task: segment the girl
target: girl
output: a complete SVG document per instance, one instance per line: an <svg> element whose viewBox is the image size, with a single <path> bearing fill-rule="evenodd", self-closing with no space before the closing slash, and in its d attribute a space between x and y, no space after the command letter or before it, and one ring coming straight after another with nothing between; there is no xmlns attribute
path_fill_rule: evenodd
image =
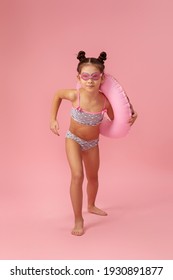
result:
<svg viewBox="0 0 173 280"><path fill-rule="evenodd" d="M72 234L76 236L81 236L84 232L84 222L82 214L82 199L83 197L82 186L84 178L84 172L83 167L85 167L87 182L88 210L91 213L103 216L107 216L106 212L96 207L95 202L98 189L98 173L100 161L99 158L99 126L103 119L104 113L106 112L109 118L113 121L114 117L112 108L108 100L102 92L100 92L100 86L104 81L104 62L106 59L106 53L102 52L98 58L85 58L85 51L79 51L77 58L79 62L77 69L78 74L77 77L81 87L79 90L73 89L69 89L59 90L55 95L53 101L51 113L50 129L56 134L59 135L59 125L56 119L59 108L62 100L65 99L72 103L70 126L66 136L66 152L68 161L71 171L71 178L70 193L75 222ZM133 114L129 121L131 126L133 124L137 116L133 110Z"/></svg>

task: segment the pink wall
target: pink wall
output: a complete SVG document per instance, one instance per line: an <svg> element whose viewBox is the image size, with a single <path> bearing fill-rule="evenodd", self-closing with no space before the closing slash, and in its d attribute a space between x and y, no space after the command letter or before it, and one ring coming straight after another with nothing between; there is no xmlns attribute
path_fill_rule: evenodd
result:
<svg viewBox="0 0 173 280"><path fill-rule="evenodd" d="M8 144L7 154L16 162L16 153L23 161L27 157L32 158L33 152L35 160L39 160L41 156L51 158L56 145L64 141L63 136L58 139L49 134L49 113L52 96L57 89L63 87L74 87L77 61L75 55L79 50L84 49L89 56L97 56L101 50L106 50L108 54L108 59L106 63L107 71L115 76L125 88L139 115L137 122L128 138L122 142L123 148L130 148L134 158L142 160L168 168L172 167L172 124L171 113L173 97L171 90L172 68L172 53L173 41L171 37L172 19L171 15L172 1L121 1L109 0L106 6L99 1L88 1L88 5L84 8L79 0L71 1L24 1L20 0L10 1L1 1L1 87L1 118L2 124L1 131L5 144L3 151ZM63 125L68 126L68 114L62 114L61 126L64 133ZM104 145L106 150L117 144L109 140L109 145ZM65 106L61 110L67 110ZM124 147L124 141L128 144Z"/></svg>
<svg viewBox="0 0 173 280"><path fill-rule="evenodd" d="M64 137L69 121L69 104L63 103L60 111L59 118L61 129L61 137L57 138L49 131L49 123L50 107L53 95L57 89L74 87L76 82L76 55L79 50L85 50L88 56L96 56L104 49L108 55L106 63L107 72L115 76L124 87L134 106L139 116L129 135L125 138L118 141L101 137L100 143L102 158L101 177L108 176L113 180L114 168L120 171L121 176L131 166L136 170L146 168L152 168L158 175L171 173L173 166L173 154L172 109L173 99L172 88L173 58L172 54L173 46L172 32L173 20L172 14L173 4L172 0L129 0L87 1L85 5L79 0L35 0L1 0L0 5L0 44L1 48L0 59L1 63L0 86L1 103L0 101L1 143L0 147L2 176L1 180L1 188L4 196L24 192L28 194L35 191L39 192L37 178L42 175L41 184L48 182L55 185L64 180L68 182L66 176L70 176L65 157L64 146ZM44 189L45 196L47 188L45 184Z"/></svg>

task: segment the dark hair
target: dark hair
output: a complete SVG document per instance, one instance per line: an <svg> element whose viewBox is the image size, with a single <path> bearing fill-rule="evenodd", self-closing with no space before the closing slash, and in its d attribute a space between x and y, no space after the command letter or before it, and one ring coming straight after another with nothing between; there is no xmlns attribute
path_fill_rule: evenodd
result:
<svg viewBox="0 0 173 280"><path fill-rule="evenodd" d="M105 65L104 67L104 62L107 58L107 56L106 52L101 52L98 58L89 57L85 57L85 52L83 51L79 51L78 56L77 54L77 58L80 62L78 63L77 70L79 74L81 72L81 68L85 65L83 64L93 64L97 67L98 67L101 73L104 71Z"/></svg>

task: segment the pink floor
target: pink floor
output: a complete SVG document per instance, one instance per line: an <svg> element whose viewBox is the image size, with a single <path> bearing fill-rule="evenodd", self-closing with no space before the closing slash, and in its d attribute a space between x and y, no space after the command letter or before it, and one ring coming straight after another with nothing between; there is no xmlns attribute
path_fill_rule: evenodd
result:
<svg viewBox="0 0 173 280"><path fill-rule="evenodd" d="M29 162L24 164L20 163L20 159L16 160L16 166L13 165L13 169L9 167L9 174L3 173L3 179L6 184L1 185L0 214L1 227L0 234L0 259L173 259L173 223L172 219L173 207L173 191L171 187L173 180L173 175L171 171L133 161L118 162L114 159L108 160L108 156L103 155L105 159L102 164L100 170L100 188L98 196L98 205L108 212L108 217L102 217L87 213L86 208L86 204L85 185L84 188L84 214L86 233L81 237L74 237L69 233L73 225L73 219L68 187L70 176L69 171L64 159L64 163L55 164L55 162Z"/></svg>

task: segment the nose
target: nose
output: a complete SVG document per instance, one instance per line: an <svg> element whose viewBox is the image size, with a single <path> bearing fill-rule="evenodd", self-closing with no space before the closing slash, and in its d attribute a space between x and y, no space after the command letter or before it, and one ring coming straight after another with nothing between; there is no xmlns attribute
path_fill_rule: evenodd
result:
<svg viewBox="0 0 173 280"><path fill-rule="evenodd" d="M90 76L87 80L87 82L93 82L92 76L91 78Z"/></svg>

